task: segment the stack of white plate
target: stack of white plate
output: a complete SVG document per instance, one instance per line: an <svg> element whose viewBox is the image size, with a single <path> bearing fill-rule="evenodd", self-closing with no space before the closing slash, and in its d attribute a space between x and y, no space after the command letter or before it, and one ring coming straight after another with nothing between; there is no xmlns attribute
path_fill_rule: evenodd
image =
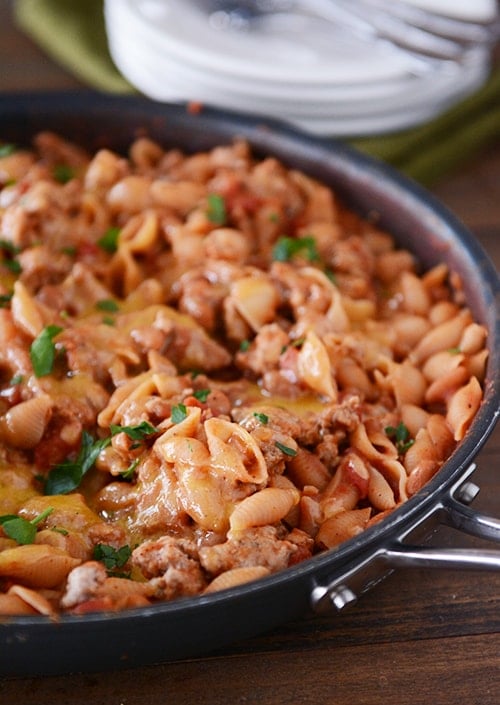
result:
<svg viewBox="0 0 500 705"><path fill-rule="evenodd" d="M249 31L223 30L210 23L201 3L188 0L105 0L105 16L110 52L119 70L139 91L156 100L168 102L192 102L281 119L312 134L338 136L375 134L407 128L429 120L477 89L488 76L491 48L482 45L467 49L458 61L428 61L383 42L369 42L333 23L293 13L278 13ZM412 4L433 9L451 5L455 16L467 17L474 5L473 20L485 20L495 13L495 0L406 0Z"/></svg>

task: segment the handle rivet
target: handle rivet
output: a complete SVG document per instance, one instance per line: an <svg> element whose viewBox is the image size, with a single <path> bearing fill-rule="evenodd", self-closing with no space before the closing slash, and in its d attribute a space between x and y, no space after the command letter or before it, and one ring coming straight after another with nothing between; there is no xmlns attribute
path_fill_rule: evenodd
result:
<svg viewBox="0 0 500 705"><path fill-rule="evenodd" d="M341 586L333 590L330 594L330 600L337 610L341 611L346 607L356 602L357 598L355 594L351 589L346 586Z"/></svg>
<svg viewBox="0 0 500 705"><path fill-rule="evenodd" d="M456 497L458 500L467 505L471 503L479 493L480 489L475 483L468 481L470 482L466 482L458 489Z"/></svg>

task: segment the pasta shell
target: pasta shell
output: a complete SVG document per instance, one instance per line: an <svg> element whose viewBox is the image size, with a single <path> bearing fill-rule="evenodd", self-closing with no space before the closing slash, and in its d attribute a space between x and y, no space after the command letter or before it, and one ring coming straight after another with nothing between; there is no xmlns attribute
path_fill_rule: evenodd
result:
<svg viewBox="0 0 500 705"><path fill-rule="evenodd" d="M473 419L481 404L482 394L481 386L476 378L472 377L468 383L456 391L449 401L447 409L446 419L453 430L454 437L456 441L462 440Z"/></svg>
<svg viewBox="0 0 500 705"><path fill-rule="evenodd" d="M237 586L266 576L270 574L269 569L263 566L251 566L231 569L222 573L209 583L204 592L209 593Z"/></svg>
<svg viewBox="0 0 500 705"><path fill-rule="evenodd" d="M320 527L316 536L316 544L328 548L333 547L355 536L360 533L365 529L370 518L371 508L361 509L347 510L339 513L327 519Z"/></svg>
<svg viewBox="0 0 500 705"><path fill-rule="evenodd" d="M368 498L373 506L377 509L383 511L393 508L396 504L394 493L389 484L382 474L372 467L369 467L369 475Z"/></svg>
<svg viewBox="0 0 500 705"><path fill-rule="evenodd" d="M224 486L220 479L201 466L195 465L194 466L176 468L179 479L178 496L184 510L198 525L207 530L222 533L228 530L228 518L232 508L232 504L226 497L223 491Z"/></svg>
<svg viewBox="0 0 500 705"><path fill-rule="evenodd" d="M40 593L21 585L13 585L8 591L7 595L12 595L16 596L35 611L38 613L50 616L54 614L54 610L50 602Z"/></svg>
<svg viewBox="0 0 500 705"><path fill-rule="evenodd" d="M112 211L124 211L128 213L137 213L146 209L150 206L151 200L149 192L151 182L148 178L138 175L127 175L111 187L107 194L106 200ZM127 225L122 231L123 234L127 229ZM133 233L130 237L134 237Z"/></svg>
<svg viewBox="0 0 500 705"><path fill-rule="evenodd" d="M428 359L422 368L423 373L430 382L436 381L463 363L465 356L462 354L458 354L445 350L437 353L428 358Z"/></svg>
<svg viewBox="0 0 500 705"><path fill-rule="evenodd" d="M220 418L214 417L205 421L204 428L211 460L211 467L224 476L229 476L239 481L260 484L265 483L268 477L267 466L263 454L255 440L248 431L238 424Z"/></svg>
<svg viewBox="0 0 500 705"><path fill-rule="evenodd" d="M0 438L12 446L25 449L34 448L42 438L50 418L53 404L49 395L42 394L12 407L4 416L0 417Z"/></svg>
<svg viewBox="0 0 500 705"><path fill-rule="evenodd" d="M422 460L418 466L412 471L408 477L406 487L407 495L412 496L424 486L435 474L439 468L439 464L435 461L431 460Z"/></svg>
<svg viewBox="0 0 500 705"><path fill-rule="evenodd" d="M406 271L402 273L400 281L403 299L403 305L406 310L417 315L426 315L430 308L431 304L431 297L421 278L410 272Z"/></svg>
<svg viewBox="0 0 500 705"><path fill-rule="evenodd" d="M311 485L320 490L324 490L331 478L329 471L325 465L318 456L304 449L299 448L296 455L289 460L287 464L287 474L297 486L302 488L306 485Z"/></svg>
<svg viewBox="0 0 500 705"><path fill-rule="evenodd" d="M284 489L272 487L268 487L249 496L237 504L230 517L230 529L233 534L251 527L262 526L275 523L283 519L298 502L300 498L299 492L289 489Z"/></svg>
<svg viewBox="0 0 500 705"><path fill-rule="evenodd" d="M298 372L302 381L314 391L321 395L326 397L331 401L337 401L337 390L333 380L330 360L325 346L315 332L309 331L307 334L298 356L297 363Z"/></svg>
<svg viewBox="0 0 500 705"><path fill-rule="evenodd" d="M254 331L258 331L267 323L271 322L274 318L276 308L278 304L278 297L277 292L273 284L267 279L263 277L243 277L235 281L231 288L231 299L239 313L251 327Z"/></svg>
<svg viewBox="0 0 500 705"><path fill-rule="evenodd" d="M469 309L464 309L452 318L448 319L432 328L422 339L411 353L410 358L417 363L423 362L435 353L455 347L459 344L463 333L465 329L471 322L471 315Z"/></svg>
<svg viewBox="0 0 500 705"><path fill-rule="evenodd" d="M30 605L14 593L10 594L2 594L0 596L0 615L31 615L36 614L36 610Z"/></svg>
<svg viewBox="0 0 500 705"><path fill-rule="evenodd" d="M444 402L460 387L468 380L468 373L465 367L459 366L452 369L430 385L425 394L425 399L428 404L434 404L438 402Z"/></svg>
<svg viewBox="0 0 500 705"><path fill-rule="evenodd" d="M409 431L410 437L414 438L420 429L426 427L429 417L429 413L424 409L417 405L409 404L403 404L401 408L401 418L402 422Z"/></svg>
<svg viewBox="0 0 500 705"><path fill-rule="evenodd" d="M81 561L68 555L65 551L48 545L28 544L5 550L0 555L0 576L13 580L29 587L40 588L54 588L60 586L72 569L81 563Z"/></svg>
<svg viewBox="0 0 500 705"><path fill-rule="evenodd" d="M470 355L481 351L485 344L487 336L487 330L484 326L477 323L471 323L464 330L458 346L459 350L465 354Z"/></svg>
<svg viewBox="0 0 500 705"><path fill-rule="evenodd" d="M17 326L34 339L44 328L44 322L43 317L36 302L21 281L17 280L14 285L13 295L11 301L11 309L13 319Z"/></svg>

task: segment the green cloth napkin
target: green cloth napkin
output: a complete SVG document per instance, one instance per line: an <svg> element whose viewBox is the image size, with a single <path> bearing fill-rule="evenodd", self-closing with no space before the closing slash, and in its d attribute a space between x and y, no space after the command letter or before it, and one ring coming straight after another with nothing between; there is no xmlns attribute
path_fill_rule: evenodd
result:
<svg viewBox="0 0 500 705"><path fill-rule="evenodd" d="M389 163L413 178L427 185L434 183L445 174L456 169L474 154L500 138L500 67L498 67L480 90L434 119L418 127L390 134L352 139L348 141L365 152ZM73 73L79 80L99 90L117 93L126 93L134 90L115 67L108 50L103 14L103 0L16 0L14 7L15 17L19 27L42 47L51 57Z"/></svg>

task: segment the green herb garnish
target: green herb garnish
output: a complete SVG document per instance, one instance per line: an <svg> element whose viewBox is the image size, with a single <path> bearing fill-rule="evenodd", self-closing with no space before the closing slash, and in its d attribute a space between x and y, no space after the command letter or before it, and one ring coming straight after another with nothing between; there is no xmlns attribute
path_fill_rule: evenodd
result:
<svg viewBox="0 0 500 705"><path fill-rule="evenodd" d="M0 242L0 248L6 256L3 257L2 263L5 268L9 270L14 274L19 275L22 271L22 267L18 260L15 259L15 257L21 250L20 248L14 245L10 242L2 239Z"/></svg>
<svg viewBox="0 0 500 705"><path fill-rule="evenodd" d="M19 544L25 545L33 543L35 539L37 531L37 525L49 516L53 512L53 507L49 507L32 520L27 520L16 515L8 515L0 516L0 523L5 534L9 537L13 539Z"/></svg>
<svg viewBox="0 0 500 705"><path fill-rule="evenodd" d="M75 170L70 166L66 164L59 164L54 166L53 171L53 176L59 183L64 184L70 181L75 175Z"/></svg>
<svg viewBox="0 0 500 705"><path fill-rule="evenodd" d="M84 476L94 464L101 451L109 445L111 441L111 437L109 437L95 441L87 431L83 431L82 436L81 445L79 453L74 461L68 460L56 465L49 473L45 482L45 486L44 490L46 495L65 494L73 491L78 488Z"/></svg>
<svg viewBox="0 0 500 705"><path fill-rule="evenodd" d="M129 545L125 545L117 549L109 545L99 543L94 546L93 553L93 558L103 563L109 574L116 576L118 570L124 567L130 558L132 551Z"/></svg>
<svg viewBox="0 0 500 705"><path fill-rule="evenodd" d="M336 275L331 269L327 267L324 271L325 271L325 274L330 281L335 284L337 283L337 279Z"/></svg>
<svg viewBox="0 0 500 705"><path fill-rule="evenodd" d="M62 248L61 249L61 253L65 254L69 256L75 256L77 252L77 248L74 246L66 246Z"/></svg>
<svg viewBox="0 0 500 705"><path fill-rule="evenodd" d="M401 421L397 427L388 426L384 429L387 436L394 441L397 450L400 455L402 455L414 444L414 440L410 438L410 434L408 429Z"/></svg>
<svg viewBox="0 0 500 705"><path fill-rule="evenodd" d="M11 155L17 151L18 149L16 145L12 143L6 143L1 145L0 146L0 158L3 158Z"/></svg>
<svg viewBox="0 0 500 705"><path fill-rule="evenodd" d="M21 253L21 248L20 248L9 241L8 240L0 239L0 248L10 254L15 255L19 254L20 251Z"/></svg>
<svg viewBox="0 0 500 705"><path fill-rule="evenodd" d="M128 481L132 479L134 475L134 473L141 459L137 458L128 466L127 470L126 470L120 473L120 477L124 480Z"/></svg>
<svg viewBox="0 0 500 705"><path fill-rule="evenodd" d="M292 238L284 236L279 238L274 247L272 253L272 260L284 262L291 260L296 255L303 253L310 262L319 260L319 255L316 248L316 244L313 237Z"/></svg>
<svg viewBox="0 0 500 705"><path fill-rule="evenodd" d="M286 455L293 457L297 455L297 451L294 449L287 446L283 444L278 441L275 441L275 446Z"/></svg>
<svg viewBox="0 0 500 705"><path fill-rule="evenodd" d="M269 421L269 417L265 414L260 412L254 412L253 414L263 425L267 425Z"/></svg>
<svg viewBox="0 0 500 705"><path fill-rule="evenodd" d="M158 430L147 421L144 421L139 424L131 426L123 426L112 424L110 426L111 435L113 436L119 433L124 433L133 440L137 440L142 441L147 437L158 432Z"/></svg>
<svg viewBox="0 0 500 705"><path fill-rule="evenodd" d="M0 308L6 308L10 303L12 299L13 293L8 293L10 294L4 294L0 295Z"/></svg>
<svg viewBox="0 0 500 705"><path fill-rule="evenodd" d="M180 403L172 407L171 414L172 423L176 424L180 423L187 418L187 410L185 404Z"/></svg>
<svg viewBox="0 0 500 705"><path fill-rule="evenodd" d="M242 340L239 347L241 352L247 352L250 346L250 341L246 339L244 340Z"/></svg>
<svg viewBox="0 0 500 705"><path fill-rule="evenodd" d="M216 225L225 225L227 218L226 207L224 199L221 195L213 193L208 195L207 200L207 216L210 221Z"/></svg>
<svg viewBox="0 0 500 705"><path fill-rule="evenodd" d="M112 299L103 299L96 302L95 306L98 310L110 312L115 312L119 310L118 304Z"/></svg>
<svg viewBox="0 0 500 705"><path fill-rule="evenodd" d="M52 372L55 356L55 346L52 339L64 329L55 325L48 325L41 332L33 341L30 348L30 354L31 360L36 377L46 376Z"/></svg>
<svg viewBox="0 0 500 705"><path fill-rule="evenodd" d="M4 259L2 263L4 266L14 274L19 275L22 271L21 264L15 259Z"/></svg>
<svg viewBox="0 0 500 705"><path fill-rule="evenodd" d="M11 386L15 386L21 384L23 381L23 375L21 374L15 374L11 379L9 383Z"/></svg>
<svg viewBox="0 0 500 705"><path fill-rule="evenodd" d="M202 403L205 403L211 391L210 389L200 389L202 390L197 390L193 392L193 396L199 401Z"/></svg>
<svg viewBox="0 0 500 705"><path fill-rule="evenodd" d="M120 228L116 227L110 227L105 233L97 242L98 246L102 249L109 253L114 253L117 249L120 232Z"/></svg>

